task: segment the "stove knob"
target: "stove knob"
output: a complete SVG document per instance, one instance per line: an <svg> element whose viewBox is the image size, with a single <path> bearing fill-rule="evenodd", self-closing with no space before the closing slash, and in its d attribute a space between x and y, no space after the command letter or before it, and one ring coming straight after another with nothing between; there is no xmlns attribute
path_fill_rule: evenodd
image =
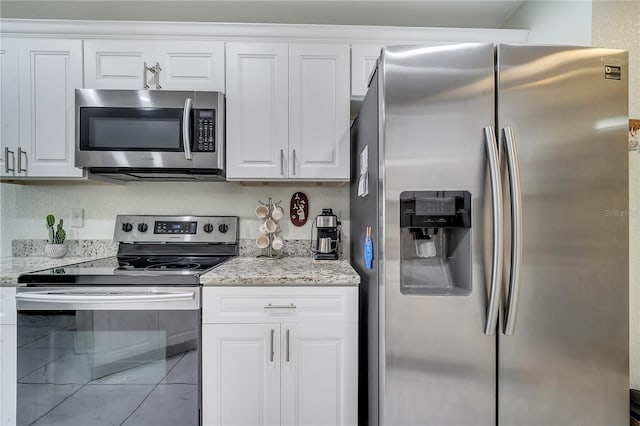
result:
<svg viewBox="0 0 640 426"><path fill-rule="evenodd" d="M218 227L219 232L224 234L225 233L229 230L229 226L228 225L223 223L224 224L220 224Z"/></svg>
<svg viewBox="0 0 640 426"><path fill-rule="evenodd" d="M203 230L207 233L211 233L213 230L213 225L212 225L209 223L204 225Z"/></svg>
<svg viewBox="0 0 640 426"><path fill-rule="evenodd" d="M122 229L124 232L128 232L132 231L133 227L133 225L132 224L127 222L122 224Z"/></svg>
<svg viewBox="0 0 640 426"><path fill-rule="evenodd" d="M148 229L148 225L144 223L139 223L137 226L138 231L141 232L146 232Z"/></svg>

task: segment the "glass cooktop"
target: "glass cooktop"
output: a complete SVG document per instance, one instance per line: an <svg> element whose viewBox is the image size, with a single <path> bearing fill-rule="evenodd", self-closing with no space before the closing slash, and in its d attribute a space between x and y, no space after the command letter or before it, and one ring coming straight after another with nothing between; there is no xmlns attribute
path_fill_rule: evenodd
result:
<svg viewBox="0 0 640 426"><path fill-rule="evenodd" d="M30 286L60 284L91 285L198 285L200 275L212 269L234 256L130 256L117 256L29 273L20 276L18 282Z"/></svg>

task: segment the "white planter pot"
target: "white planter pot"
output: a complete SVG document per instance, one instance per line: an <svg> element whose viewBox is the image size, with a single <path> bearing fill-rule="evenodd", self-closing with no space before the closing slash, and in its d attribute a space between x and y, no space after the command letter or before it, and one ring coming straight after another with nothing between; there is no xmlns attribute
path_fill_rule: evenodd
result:
<svg viewBox="0 0 640 426"><path fill-rule="evenodd" d="M56 244L46 243L44 248L44 252L47 257L52 258L60 258L66 255L68 250L68 246L64 244Z"/></svg>

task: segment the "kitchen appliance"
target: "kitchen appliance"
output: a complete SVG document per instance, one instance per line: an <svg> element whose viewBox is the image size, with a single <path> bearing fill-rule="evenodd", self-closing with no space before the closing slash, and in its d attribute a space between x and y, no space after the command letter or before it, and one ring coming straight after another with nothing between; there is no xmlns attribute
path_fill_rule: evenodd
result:
<svg viewBox="0 0 640 426"><path fill-rule="evenodd" d="M117 216L114 238L119 244L117 256L21 275L16 297L18 319L17 334L17 424L84 424L201 425L201 299L200 276L238 254L238 218L221 216Z"/></svg>
<svg viewBox="0 0 640 426"><path fill-rule="evenodd" d="M499 45L470 43L432 46L397 46L383 49L366 95L352 127L352 167L351 200L351 261L361 275L360 408L361 425L624 425L629 423L628 269L627 52L597 48ZM365 246L373 250L371 269L367 269Z"/></svg>
<svg viewBox="0 0 640 426"><path fill-rule="evenodd" d="M313 245L312 250L315 260L338 260L339 256L340 230L341 223L338 218L333 212L331 208L322 209L322 214L317 216L312 227L312 235L311 240ZM313 236L314 232L313 227L316 231L316 235L315 242Z"/></svg>
<svg viewBox="0 0 640 426"><path fill-rule="evenodd" d="M76 125L75 166L87 169L91 177L125 181L138 180L224 180L224 95L218 92L184 91L75 89Z"/></svg>

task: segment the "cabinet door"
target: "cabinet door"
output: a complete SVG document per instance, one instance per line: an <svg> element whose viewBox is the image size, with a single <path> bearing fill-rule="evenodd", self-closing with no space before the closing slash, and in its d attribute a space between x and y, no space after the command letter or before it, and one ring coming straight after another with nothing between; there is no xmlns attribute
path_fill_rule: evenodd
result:
<svg viewBox="0 0 640 426"><path fill-rule="evenodd" d="M18 40L2 38L0 41L0 176L11 177L16 175L16 160L17 150L19 143L19 87L17 83L19 79L18 66Z"/></svg>
<svg viewBox="0 0 640 426"><path fill-rule="evenodd" d="M282 424L287 426L296 425L357 425L357 323L333 323L300 324L282 323L281 328L282 338Z"/></svg>
<svg viewBox="0 0 640 426"><path fill-rule="evenodd" d="M149 88L154 88L154 74L150 72L145 72L145 62L148 67L155 66L155 42L149 41L125 40L85 40L84 45L84 61L85 87L93 89L145 89L145 74Z"/></svg>
<svg viewBox="0 0 640 426"><path fill-rule="evenodd" d="M12 425L16 424L16 399L17 367L17 341L16 318L15 293L15 287L0 288L0 425Z"/></svg>
<svg viewBox="0 0 640 426"><path fill-rule="evenodd" d="M384 46L380 45L352 45L351 50L351 78L352 84L351 91L351 95L355 97L364 97L368 89L369 80L378 58L380 56L381 50Z"/></svg>
<svg viewBox="0 0 640 426"><path fill-rule="evenodd" d="M202 369L203 385L202 417L204 425L232 426L280 425L280 354L278 349L280 340L280 324L203 324L202 348L203 365Z"/></svg>
<svg viewBox="0 0 640 426"><path fill-rule="evenodd" d="M82 170L74 167L75 121L75 98L74 89L82 87L82 40L42 39L23 39L19 41L20 101L20 144L23 154L16 153L16 172L19 164L27 172L21 172L19 176L46 177L82 177Z"/></svg>
<svg viewBox="0 0 640 426"><path fill-rule="evenodd" d="M170 90L209 91L224 91L224 42L196 41L158 41L155 50L155 57L161 68L159 79L161 88Z"/></svg>
<svg viewBox="0 0 640 426"><path fill-rule="evenodd" d="M284 43L228 43L226 47L226 72L227 138L226 142L227 154L227 178L231 180L252 179L282 179L288 176L287 157L288 159L288 45Z"/></svg>
<svg viewBox="0 0 640 426"><path fill-rule="evenodd" d="M289 113L290 127L289 140L290 160L289 177L297 179L330 180L349 180L350 133L349 128L350 113L349 74L349 46L337 44L292 44L290 48L289 69L290 100Z"/></svg>

